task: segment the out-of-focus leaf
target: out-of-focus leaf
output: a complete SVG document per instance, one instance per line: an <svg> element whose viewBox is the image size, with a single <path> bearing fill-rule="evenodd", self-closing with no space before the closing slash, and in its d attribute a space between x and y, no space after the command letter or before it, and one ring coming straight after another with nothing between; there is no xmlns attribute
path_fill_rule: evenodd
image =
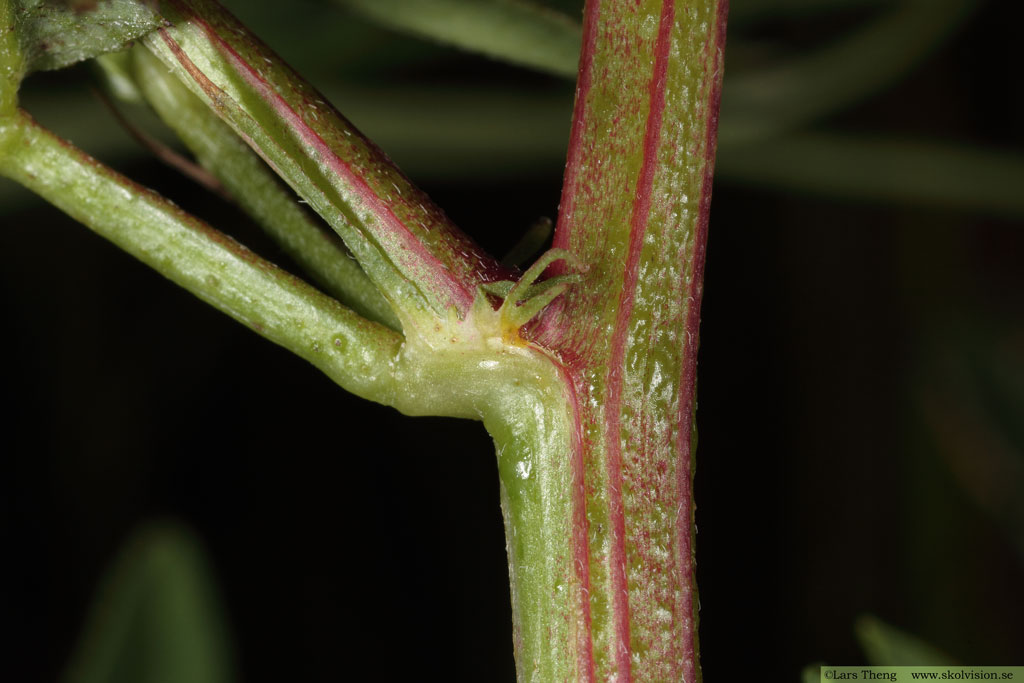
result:
<svg viewBox="0 0 1024 683"><path fill-rule="evenodd" d="M77 82L59 88L49 87L45 79L28 79L19 94L20 103L36 120L92 155L105 162L122 161L147 154L110 112L99 97L83 83ZM181 148L176 138L146 106L131 105L132 96L129 92L127 109L133 124L164 144Z"/></svg>
<svg viewBox="0 0 1024 683"><path fill-rule="evenodd" d="M746 72L732 73L725 79L720 124L720 145L763 138L793 129L854 103L892 83L915 66L958 27L977 4L972 0L903 0L885 11L868 25L811 53L780 64Z"/></svg>
<svg viewBox="0 0 1024 683"><path fill-rule="evenodd" d="M918 638L889 625L871 615L866 615L859 618L855 625L856 636L870 664L874 666L941 666L955 664L954 660L929 644Z"/></svg>
<svg viewBox="0 0 1024 683"><path fill-rule="evenodd" d="M751 17L826 11L864 5L890 5L870 24L807 55L753 71L733 73L725 82L719 133L720 144L757 139L789 130L847 106L897 80L949 36L977 4L969 0L905 0L885 3L878 0L831 0L823 3L806 0L764 0L731 8L732 14ZM336 0L381 24L430 38L474 52L570 78L575 77L580 44L580 25L564 15L521 0Z"/></svg>
<svg viewBox="0 0 1024 683"><path fill-rule="evenodd" d="M339 77L360 82L375 83L397 72L404 72L412 65L420 65L446 59L452 53L448 46L420 40L410 40L408 34L395 32L375 22L342 10L337 3L323 0L290 0L286 2L253 2L249 0L223 0L222 4L238 17L254 34L263 38L296 70L322 87L325 81Z"/></svg>
<svg viewBox="0 0 1024 683"><path fill-rule="evenodd" d="M730 26L747 22L779 17L799 15L819 15L825 13L866 7L892 5L896 0L739 0L730 4Z"/></svg>
<svg viewBox="0 0 1024 683"><path fill-rule="evenodd" d="M975 504L997 523L1020 556L1024 558L1024 404L1024 353L1020 352L1024 330L1011 331L996 341L988 338L973 317L957 326L961 332L959 341L945 342L949 345L929 360L922 373L927 378L919 391L919 399L924 417L933 434L937 454L946 462L955 480Z"/></svg>
<svg viewBox="0 0 1024 683"><path fill-rule="evenodd" d="M985 394L985 404L993 421L1006 436L1008 442L1019 462L1024 466L1024 347L1020 346L1024 338L1024 330L1018 327L998 340L985 356L985 366L981 372L980 387ZM1024 491L1024 479L1018 479L1021 486L1019 490Z"/></svg>
<svg viewBox="0 0 1024 683"><path fill-rule="evenodd" d="M64 683L227 683L235 679L226 628L216 592L200 546L192 534L177 524L165 522L148 524L130 539L104 577L78 647L64 678Z"/></svg>
<svg viewBox="0 0 1024 683"><path fill-rule="evenodd" d="M558 75L575 77L581 42L581 28L578 22L565 15L527 0L336 0L342 4L386 26L483 54L496 59Z"/></svg>
<svg viewBox="0 0 1024 683"><path fill-rule="evenodd" d="M130 51L123 51L110 53L97 57L95 61L97 75L110 96L122 102L139 105L145 104L145 99L132 74L132 63Z"/></svg>
<svg viewBox="0 0 1024 683"><path fill-rule="evenodd" d="M801 679L802 683L820 683L821 677L820 667L823 665L817 664L809 665L804 668L801 675Z"/></svg>
<svg viewBox="0 0 1024 683"><path fill-rule="evenodd" d="M553 231L553 221L543 216L530 226L517 242L502 259L502 263L507 266L514 266L519 267L531 261L551 238Z"/></svg>
<svg viewBox="0 0 1024 683"><path fill-rule="evenodd" d="M1010 217L1024 217L1024 158L997 150L988 150L944 143L917 142L861 136L810 133L791 135L744 145L720 145L715 178L780 189L795 190L862 201L902 202L977 210Z"/></svg>
<svg viewBox="0 0 1024 683"><path fill-rule="evenodd" d="M48 0L15 0L15 20L28 71L58 69L109 52L123 49L133 41L158 27L162 21L149 2L141 0L99 0L89 3Z"/></svg>
<svg viewBox="0 0 1024 683"><path fill-rule="evenodd" d="M326 93L362 131L381 146L407 172L416 178L454 178L505 177L526 172L541 173L548 167L558 177L564 166L572 107L571 94L537 92L520 89L476 89L407 87L391 89L375 89L339 85L327 89Z"/></svg>

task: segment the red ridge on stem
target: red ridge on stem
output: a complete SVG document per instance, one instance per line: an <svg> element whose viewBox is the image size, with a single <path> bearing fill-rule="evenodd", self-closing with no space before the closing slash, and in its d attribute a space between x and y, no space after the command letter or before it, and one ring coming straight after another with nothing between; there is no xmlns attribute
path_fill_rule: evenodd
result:
<svg viewBox="0 0 1024 683"><path fill-rule="evenodd" d="M189 19L201 28L211 42L229 59L246 82L260 93L265 101L286 121L334 172L338 174L381 221L387 230L398 242L398 253L411 261L418 261L425 271L432 272L431 285L462 313L467 312L473 303L474 293L452 277L444 264L422 244L361 177L341 158L328 145L266 80L230 45L221 38L207 22L193 12L188 12ZM161 29L161 34L168 46L190 74L197 80L207 93L211 88L221 92L191 61L181 48L167 33L166 29ZM398 254L388 252L387 256L394 259ZM421 286L425 283L415 282Z"/></svg>
<svg viewBox="0 0 1024 683"><path fill-rule="evenodd" d="M574 107L574 116L571 129L565 173L558 211L558 220L553 241L553 248L568 249L570 235L573 226L569 222L575 219L574 205L578 182L577 178L580 166L587 115L587 98L593 82L593 64L597 35L597 16L600 3L596 0L586 4L583 25L583 35ZM564 268L564 263L558 263L553 265L553 272L560 272L555 269Z"/></svg>
<svg viewBox="0 0 1024 683"><path fill-rule="evenodd" d="M583 585L584 632L579 635L581 641L578 655L582 680L589 682L596 681L596 664L594 659L592 620L590 604L590 540L587 504L584 451L581 418L582 408L574 374L558 355L547 353L563 378L564 384L571 393L574 427L571 458L573 478L573 553L577 576ZM568 249L571 230L570 222L574 216L573 208L585 126L587 97L592 83L593 57L595 52L597 16L599 1L586 3L583 24L583 42L580 55L572 125L566 165L559 205L558 216L552 247ZM542 328L559 319L555 312L564 304L558 299L542 314L537 327ZM552 273L564 272L565 263L558 262L549 267Z"/></svg>
<svg viewBox="0 0 1024 683"><path fill-rule="evenodd" d="M622 497L622 458L621 445L622 373L629 322L635 297L643 240L649 220L665 102L665 87L675 10L674 0L663 0L655 47L655 63L649 86L649 107L643 142L643 156L630 223L629 245L621 294L612 337L607 381L608 393L606 408L606 440L608 447L607 466L610 489L609 494L613 532L613 543L610 569L615 593L618 645L616 654L619 675L631 681L631 653L628 588L625 552L625 524Z"/></svg>
<svg viewBox="0 0 1024 683"><path fill-rule="evenodd" d="M591 682L596 680L596 670L593 652L592 621L590 605L589 524L586 512L586 492L583 453L583 429L581 419L582 408L577 387L571 372L557 356L537 347L543 353L548 357L556 368L569 395L569 403L572 408L573 430L570 458L572 471L573 529L572 550L576 575L582 586L582 607L585 630L578 635L579 641L578 660L581 681Z"/></svg>
<svg viewBox="0 0 1024 683"><path fill-rule="evenodd" d="M721 64L725 46L727 18L729 0L720 0L716 19L718 23L715 39L707 45L705 63L717 66L710 75L712 81L707 104L709 111L707 128L705 132L705 169L701 189L693 254L693 269L688 288L689 305L684 329L686 346L680 390L679 429L680 464L687 465L678 467L678 485L681 498L690 502L690 515L679 515L677 523L679 569L693 577L693 550L691 537L693 525L692 484L691 480L695 390L700 314L703 289L703 277L707 239L722 83ZM684 639L685 680L696 680L697 660L696 643L698 638L694 635ZM697 621L692 592L683 596L684 613L691 617L691 628L696 628Z"/></svg>

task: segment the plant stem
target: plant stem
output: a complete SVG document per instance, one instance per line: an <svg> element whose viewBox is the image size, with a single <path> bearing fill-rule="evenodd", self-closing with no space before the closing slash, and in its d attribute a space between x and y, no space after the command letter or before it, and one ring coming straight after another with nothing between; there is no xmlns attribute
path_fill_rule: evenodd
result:
<svg viewBox="0 0 1024 683"><path fill-rule="evenodd" d="M579 577L586 582L591 677L600 680L695 680L697 676L697 604L694 578L692 489L697 336L724 44L726 1L646 0L636 4L593 0L587 3L575 114L555 245L573 253L586 267L585 280L544 312L529 338L561 356L572 384L583 471L579 477L585 514L577 514L574 543L585 548L588 560Z"/></svg>
<svg viewBox="0 0 1024 683"><path fill-rule="evenodd" d="M13 0L0 0L0 126L6 118L15 115L17 108L17 92L25 72L26 67L19 42L19 35L15 28L15 16Z"/></svg>
<svg viewBox="0 0 1024 683"><path fill-rule="evenodd" d="M132 64L139 89L164 122L172 128L203 166L221 181L232 198L278 242L304 268L322 282L327 292L362 316L400 331L401 326L387 302L344 247L337 236L316 224L268 169L263 161L222 121L175 77L145 48L138 46L131 51Z"/></svg>
<svg viewBox="0 0 1024 683"><path fill-rule="evenodd" d="M227 314L320 368L341 386L367 399L388 402L394 393L391 363L399 351L401 335L364 319L313 288L261 258L227 236L186 214L168 201L107 168L35 123L26 113L22 112L0 123L0 173L24 185L132 255Z"/></svg>
<svg viewBox="0 0 1024 683"><path fill-rule="evenodd" d="M445 317L451 308L460 319L469 314L479 283L505 279L509 272L462 234L426 196L409 182L379 149L367 140L312 88L220 6L208 0L170 0L163 9L172 25L146 36L145 43L182 81L223 119L335 229L406 326L411 325L433 326L435 317Z"/></svg>

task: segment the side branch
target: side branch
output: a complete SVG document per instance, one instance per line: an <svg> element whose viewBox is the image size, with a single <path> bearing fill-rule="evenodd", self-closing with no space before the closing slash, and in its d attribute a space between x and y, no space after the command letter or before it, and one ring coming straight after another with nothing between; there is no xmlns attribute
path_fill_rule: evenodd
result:
<svg viewBox="0 0 1024 683"><path fill-rule="evenodd" d="M507 278L508 272L466 237L384 155L305 82L216 3L208 0L172 0L164 11L171 25L146 37L145 44L195 93L238 133L335 229L405 324L417 321L429 326L453 308L461 319L469 314L478 284Z"/></svg>
<svg viewBox="0 0 1024 683"><path fill-rule="evenodd" d="M296 201L295 197L240 138L158 60L142 46L136 46L128 55L141 94L168 126L174 131L202 165L221 183L235 202L284 248L286 252L335 298L364 317L400 331L401 326L388 304L332 231L317 223Z"/></svg>
<svg viewBox="0 0 1024 683"><path fill-rule="evenodd" d="M394 395L391 365L403 338L384 326L367 321L295 277L264 260L234 240L189 215L165 199L108 168L34 122L26 113L20 112L0 125L0 138L5 142L0 154L0 173L23 185L189 291L264 336L317 366L344 388L364 398L389 403Z"/></svg>

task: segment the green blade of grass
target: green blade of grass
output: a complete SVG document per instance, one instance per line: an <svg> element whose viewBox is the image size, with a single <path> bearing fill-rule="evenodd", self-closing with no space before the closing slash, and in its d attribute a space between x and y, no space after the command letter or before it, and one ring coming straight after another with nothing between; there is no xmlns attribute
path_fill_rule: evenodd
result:
<svg viewBox="0 0 1024 683"><path fill-rule="evenodd" d="M855 632L871 666L942 666L955 664L953 659L919 638L906 633L885 623L876 617L868 615L859 618L855 625Z"/></svg>
<svg viewBox="0 0 1024 683"><path fill-rule="evenodd" d="M807 55L794 58L781 64L734 74L726 81L723 94L720 138L722 145L766 138L804 125L856 102L894 82L917 64L957 28L976 5L972 0L904 0L886 10L866 26Z"/></svg>
<svg viewBox="0 0 1024 683"><path fill-rule="evenodd" d="M336 0L342 4L385 26L486 55L492 58L561 76L575 77L581 38L581 25L568 16L526 0Z"/></svg>
<svg viewBox="0 0 1024 683"><path fill-rule="evenodd" d="M1024 157L999 150L987 150L953 144L822 133L795 134L745 145L722 146L719 151L717 176L724 180L784 190L797 191L861 201L894 202L975 210L1011 217L1024 216Z"/></svg>
<svg viewBox="0 0 1024 683"><path fill-rule="evenodd" d="M76 650L63 678L63 683L228 683L235 679L229 635L219 597L200 544L190 532L174 522L149 523L133 535L121 550L103 578Z"/></svg>

